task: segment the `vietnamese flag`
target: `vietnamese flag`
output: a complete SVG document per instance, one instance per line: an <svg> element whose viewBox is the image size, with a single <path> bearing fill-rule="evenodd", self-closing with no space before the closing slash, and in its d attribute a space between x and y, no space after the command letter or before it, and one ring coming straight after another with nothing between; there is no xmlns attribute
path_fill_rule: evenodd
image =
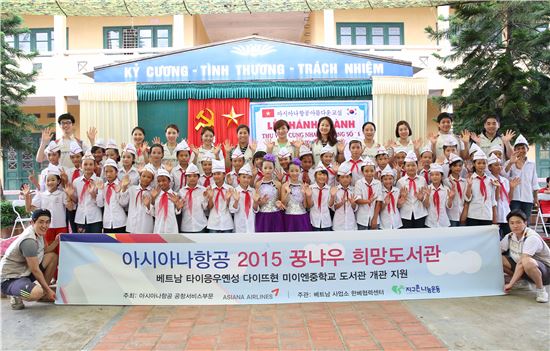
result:
<svg viewBox="0 0 550 351"><path fill-rule="evenodd" d="M223 144L226 139L230 140L232 145L237 144L237 136L236 129L239 124L249 125L249 113L250 103L249 99L206 99L202 100L188 99L188 139L187 141L190 145L201 146L201 132L203 126L209 126L213 128L215 133L215 144Z"/></svg>
<svg viewBox="0 0 550 351"><path fill-rule="evenodd" d="M268 109L262 109L262 118L269 118L274 117L274 109L272 108Z"/></svg>

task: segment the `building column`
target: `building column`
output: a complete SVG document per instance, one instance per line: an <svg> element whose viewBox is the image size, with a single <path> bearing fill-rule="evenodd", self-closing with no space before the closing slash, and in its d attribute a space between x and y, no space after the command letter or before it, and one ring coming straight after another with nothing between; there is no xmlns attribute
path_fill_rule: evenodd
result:
<svg viewBox="0 0 550 351"><path fill-rule="evenodd" d="M173 15L173 39L172 43L174 49L181 49L185 47L184 36L185 38L184 19L184 15Z"/></svg>
<svg viewBox="0 0 550 351"><path fill-rule="evenodd" d="M336 25L334 19L334 10L330 9L323 10L324 32L324 46L331 47L336 45Z"/></svg>
<svg viewBox="0 0 550 351"><path fill-rule="evenodd" d="M65 80L64 79L65 75L63 71L65 66L64 63L65 60L64 53L67 47L67 30L66 17L57 15L54 18L54 46L53 51L56 69L56 84L58 88L54 93L55 101L55 108L56 122L58 116L68 111L67 103L64 88L63 90ZM62 134L62 130L60 125L56 123L56 138L60 138Z"/></svg>

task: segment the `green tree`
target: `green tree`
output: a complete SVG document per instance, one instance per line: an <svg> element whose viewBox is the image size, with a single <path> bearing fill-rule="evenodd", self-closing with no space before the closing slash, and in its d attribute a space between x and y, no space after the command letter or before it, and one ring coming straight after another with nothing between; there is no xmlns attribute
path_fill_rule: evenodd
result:
<svg viewBox="0 0 550 351"><path fill-rule="evenodd" d="M496 112L501 118L501 129L513 129L525 135L530 142L544 143L550 141L550 31L548 27L550 20L550 1L489 1L485 2L459 3L454 6L455 12L447 19L449 26L447 30L437 30L430 27L425 29L431 38L437 40L448 39L451 44L451 53L446 56L434 55L444 63L438 70L446 78L461 82L449 97L439 97L435 100L442 106L453 106L456 129L482 130L482 115Z"/></svg>
<svg viewBox="0 0 550 351"><path fill-rule="evenodd" d="M23 138L31 133L32 129L39 129L35 115L28 115L21 110L20 106L30 94L35 93L35 88L32 84L37 74L36 70L29 73L21 71L18 61L27 59L30 60L36 56L36 53L26 53L9 45L6 40L6 36L11 36L16 37L20 34L29 32L27 28L21 28L22 19L18 16L6 14L2 14L0 28L1 52L0 76L1 92L1 145L3 149L11 145L14 149L33 151L35 150L30 150L31 145L26 144Z"/></svg>

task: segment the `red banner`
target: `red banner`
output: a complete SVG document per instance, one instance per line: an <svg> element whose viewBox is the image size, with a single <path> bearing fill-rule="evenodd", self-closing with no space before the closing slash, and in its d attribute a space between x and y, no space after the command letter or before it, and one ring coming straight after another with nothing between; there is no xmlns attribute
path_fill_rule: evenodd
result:
<svg viewBox="0 0 550 351"><path fill-rule="evenodd" d="M212 99L200 100L188 99L188 144L197 146L201 146L201 132L203 127L209 126L213 128L215 133L215 144L223 144L226 139L230 140L232 145L237 144L237 135L236 130L238 125L242 124L249 125L249 99Z"/></svg>

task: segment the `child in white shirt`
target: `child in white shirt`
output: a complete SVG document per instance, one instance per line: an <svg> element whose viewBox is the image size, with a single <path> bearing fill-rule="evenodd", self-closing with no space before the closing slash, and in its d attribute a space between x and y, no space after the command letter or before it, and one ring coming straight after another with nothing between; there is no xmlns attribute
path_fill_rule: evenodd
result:
<svg viewBox="0 0 550 351"><path fill-rule="evenodd" d="M364 177L355 183L354 192L357 198L356 202L358 206L356 214L358 230L376 229L378 228L371 225L371 221L373 218L375 210L377 197L378 197L382 187L381 182L374 178L376 166L374 162L368 156L364 161L364 162L361 168Z"/></svg>
<svg viewBox="0 0 550 351"><path fill-rule="evenodd" d="M259 207L258 203L259 195L251 185L252 177L252 172L248 163L239 169L239 182L234 191L230 202L229 209L234 215L235 233L255 233L255 215L257 212Z"/></svg>
<svg viewBox="0 0 550 351"><path fill-rule="evenodd" d="M402 206L400 210L403 226L402 228L421 228L425 227L425 219L428 213L423 203L427 195L427 185L423 177L418 176L417 171L417 158L415 152L409 152L405 159L405 167L406 175L400 178L396 186L401 189L406 189L407 194L405 203Z"/></svg>
<svg viewBox="0 0 550 351"><path fill-rule="evenodd" d="M73 184L74 189L71 193L73 198L73 202L77 203L77 209L75 217L75 222L79 233L102 233L102 214L101 209L96 203L97 189L96 182L103 182L95 173L96 165L95 157L88 151L84 156L82 161L83 175L75 180Z"/></svg>
<svg viewBox="0 0 550 351"><path fill-rule="evenodd" d="M491 180L486 174L487 156L481 151L477 151L473 157L473 161L474 173L467 180L467 186L465 199L468 203L468 210L467 214L466 225L471 226L496 224L496 202L494 190L494 186Z"/></svg>
<svg viewBox="0 0 550 351"><path fill-rule="evenodd" d="M449 158L449 176L442 181L449 189L453 189L455 193L451 207L446 210L452 227L460 226L461 222L461 217L463 213L465 204L465 193L467 185L466 180L460 176L463 170L463 160L457 154L451 154Z"/></svg>
<svg viewBox="0 0 550 351"><path fill-rule="evenodd" d="M382 186L379 191L375 209L371 225L374 229L379 224L381 229L397 229L403 227L399 210L406 200L406 190L398 188L394 186L395 178L395 171L387 164L381 173L381 180Z"/></svg>
<svg viewBox="0 0 550 351"><path fill-rule="evenodd" d="M106 179L105 183L98 183L98 193L96 198L96 202L99 207L103 207L103 233L126 233L126 223L127 217L123 207L119 202L120 182L118 179L118 164L112 159L109 158L104 161L103 168L103 172ZM129 182L129 178L127 175L126 177Z"/></svg>
<svg viewBox="0 0 550 351"><path fill-rule="evenodd" d="M430 167L430 171L431 183L428 187L429 192L428 196L424 199L424 205L428 210L428 216L427 214L425 225L430 228L441 227L450 227L450 221L447 214L447 209L452 207L453 198L455 197L455 191L448 188L442 184L443 176L443 168L440 164L433 163Z"/></svg>
<svg viewBox="0 0 550 351"><path fill-rule="evenodd" d="M339 185L331 188L330 195L329 206L335 211L333 221L333 230L357 230L357 225L355 216L355 212L357 209L356 198L353 187L351 186L352 180L352 173L350 164L342 163L338 169L338 179Z"/></svg>
<svg viewBox="0 0 550 351"><path fill-rule="evenodd" d="M149 164L144 166L140 174L140 181L139 185L129 185L129 181L128 178L124 178L121 182L120 187L121 187L119 201L122 206L128 208L128 212L126 230L128 233L139 234L137 233L149 234L154 232L154 219L150 211L148 211L144 204L144 198L151 198L151 185L156 174L156 172L153 166Z"/></svg>
<svg viewBox="0 0 550 351"><path fill-rule="evenodd" d="M209 233L230 233L234 230L233 219L229 210L229 202L233 193L233 188L229 185L225 184L225 162L222 160L213 160L212 170L214 183L209 186L206 190L208 205L210 212L207 223L207 228Z"/></svg>
<svg viewBox="0 0 550 351"><path fill-rule="evenodd" d="M199 169L193 164L189 164L186 171L186 175L187 183L185 187L180 190L179 194L183 201L183 213L181 227L180 225L181 232L188 233L200 233L205 232L207 224L207 218L205 212L208 206L208 202L206 195L205 187L199 184ZM203 163L203 170L205 165L207 163ZM210 165L211 168L211 161L209 161Z"/></svg>
<svg viewBox="0 0 550 351"><path fill-rule="evenodd" d="M118 180L120 181L126 176L128 176L131 185L138 185L140 176L135 165L134 167L137 152L133 144L127 144L123 150L122 155L121 167L119 167L118 176Z"/></svg>
<svg viewBox="0 0 550 351"><path fill-rule="evenodd" d="M177 193L174 192L171 188L171 183L172 179L170 173L162 168L157 171L156 177L158 188L151 189L151 198L147 197L144 197L143 202L149 213L153 214L155 221L153 233L158 234L171 234L179 232L176 216L181 210L182 202Z"/></svg>
<svg viewBox="0 0 550 351"><path fill-rule="evenodd" d="M327 184L329 177L329 173L320 160L314 171L315 182L310 186L311 190L311 195L309 200L311 204L309 212L312 227L314 231L332 231L332 221L329 209L330 193L331 187Z"/></svg>

